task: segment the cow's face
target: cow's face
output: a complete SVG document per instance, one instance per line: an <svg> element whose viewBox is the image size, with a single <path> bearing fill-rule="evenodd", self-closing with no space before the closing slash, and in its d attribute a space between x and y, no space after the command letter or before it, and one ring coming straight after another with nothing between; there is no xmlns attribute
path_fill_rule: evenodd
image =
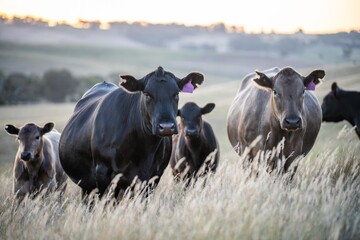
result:
<svg viewBox="0 0 360 240"><path fill-rule="evenodd" d="M323 100L322 107L321 105L322 111L322 120L328 122L338 122L344 120L344 116L340 113L342 113L342 107L340 102L342 91L337 85L335 81L331 87L331 92L326 95Z"/></svg>
<svg viewBox="0 0 360 240"><path fill-rule="evenodd" d="M303 121L302 119L303 105L306 87L310 84L318 84L325 75L324 70L315 70L306 77L303 77L291 68L285 68L273 77L270 78L261 72L257 72L258 78L254 79L258 86L267 90L271 91L272 111L276 117L282 129L288 131L294 131L302 128Z"/></svg>
<svg viewBox="0 0 360 240"><path fill-rule="evenodd" d="M145 117L145 122L150 125L149 127L153 135L162 136L167 136L178 133L176 118L178 107L179 93L183 88L189 84L194 88L203 82L203 75L199 73L192 73L181 79L177 78L174 74L164 71L162 67L160 67L140 80L136 80L134 77L127 75L120 77L124 80L120 82L120 86L130 93L141 92L141 101L143 117Z"/></svg>
<svg viewBox="0 0 360 240"><path fill-rule="evenodd" d="M46 133L50 132L54 128L54 123L49 123L45 124L43 128L31 123L24 126L20 129L11 124L6 125L5 129L8 133L12 135L16 135L19 143L19 147L18 150L20 159L24 161L31 161L35 160L39 158L41 153L43 142L42 136Z"/></svg>
<svg viewBox="0 0 360 240"><path fill-rule="evenodd" d="M202 108L192 102L187 102L182 108L178 110L178 115L181 118L180 125L181 130L184 135L190 138L197 137L199 136L202 129L203 124L202 121L202 115L209 113L214 109L215 105L214 103L210 103L205 106Z"/></svg>

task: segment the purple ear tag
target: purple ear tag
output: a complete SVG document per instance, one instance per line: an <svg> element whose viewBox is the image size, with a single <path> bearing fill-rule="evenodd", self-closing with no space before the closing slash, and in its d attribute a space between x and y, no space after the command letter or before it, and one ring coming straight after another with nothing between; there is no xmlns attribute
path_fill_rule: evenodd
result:
<svg viewBox="0 0 360 240"><path fill-rule="evenodd" d="M316 84L312 81L307 85L306 90L309 90L314 91L316 86Z"/></svg>
<svg viewBox="0 0 360 240"><path fill-rule="evenodd" d="M194 91L194 87L192 83L191 84L191 79L188 83L183 86L182 90L183 92L192 93Z"/></svg>

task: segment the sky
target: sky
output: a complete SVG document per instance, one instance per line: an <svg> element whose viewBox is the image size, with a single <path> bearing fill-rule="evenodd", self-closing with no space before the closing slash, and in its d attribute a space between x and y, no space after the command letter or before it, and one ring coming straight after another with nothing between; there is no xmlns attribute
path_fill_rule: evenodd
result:
<svg viewBox="0 0 360 240"><path fill-rule="evenodd" d="M80 19L89 21L98 20L102 22L117 21L125 21L129 22L142 21L153 23L175 23L189 25L207 25L220 22L231 25L243 26L246 32L269 32L274 31L284 33L294 32L301 28L305 33L329 33L341 31L360 30L360 0L239 0L179 0L175 1L169 0L62 0L55 1L51 0L0 0L0 12L9 16L24 16L28 15L43 18L52 22L65 21L74 24Z"/></svg>

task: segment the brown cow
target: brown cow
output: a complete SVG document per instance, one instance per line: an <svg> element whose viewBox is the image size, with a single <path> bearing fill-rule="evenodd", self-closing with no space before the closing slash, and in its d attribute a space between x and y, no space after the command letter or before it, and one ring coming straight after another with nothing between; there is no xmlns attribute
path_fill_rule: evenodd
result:
<svg viewBox="0 0 360 240"><path fill-rule="evenodd" d="M5 130L12 135L16 135L19 145L15 160L13 175L13 190L16 197L22 199L26 194L30 194L34 197L45 188L47 193L56 189L59 190L64 191L66 187L66 181L67 177L64 172L60 164L59 158L58 147L60 137L60 133L53 129L54 123L51 122L44 125L44 127L40 127L33 123L29 123L20 128L18 128L10 124L6 125Z"/></svg>
<svg viewBox="0 0 360 240"><path fill-rule="evenodd" d="M238 147L238 154L241 155L259 135L262 139L256 143L250 151L250 159L254 158L259 150L271 150L279 144L284 137L285 141L282 153L286 160L284 167L285 173L289 168L290 164L300 155L305 155L311 150L320 129L322 118L321 108L317 98L308 90L314 90L316 86L325 75L324 70L316 70L312 72L306 77L304 77L291 68L287 67L283 69L274 68L261 72L252 73L246 76L242 81L236 96L229 110L227 122L228 137L233 147ZM268 162L270 169L275 169L277 161L274 158Z"/></svg>

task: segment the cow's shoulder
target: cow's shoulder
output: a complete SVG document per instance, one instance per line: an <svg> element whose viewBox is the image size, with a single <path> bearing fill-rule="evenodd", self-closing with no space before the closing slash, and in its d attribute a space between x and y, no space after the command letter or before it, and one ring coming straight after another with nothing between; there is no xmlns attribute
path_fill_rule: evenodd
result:
<svg viewBox="0 0 360 240"><path fill-rule="evenodd" d="M119 89L119 87L112 83L106 82L105 81L100 83L96 84L86 92L85 93L77 103L75 107L75 111L83 111L81 110L86 109L91 105L92 105L99 101L102 97L111 92L117 89Z"/></svg>
<svg viewBox="0 0 360 240"><path fill-rule="evenodd" d="M205 141L207 141L211 144L210 145L214 146L218 145L216 137L213 129L211 125L207 121L203 121L203 129L205 136Z"/></svg>

